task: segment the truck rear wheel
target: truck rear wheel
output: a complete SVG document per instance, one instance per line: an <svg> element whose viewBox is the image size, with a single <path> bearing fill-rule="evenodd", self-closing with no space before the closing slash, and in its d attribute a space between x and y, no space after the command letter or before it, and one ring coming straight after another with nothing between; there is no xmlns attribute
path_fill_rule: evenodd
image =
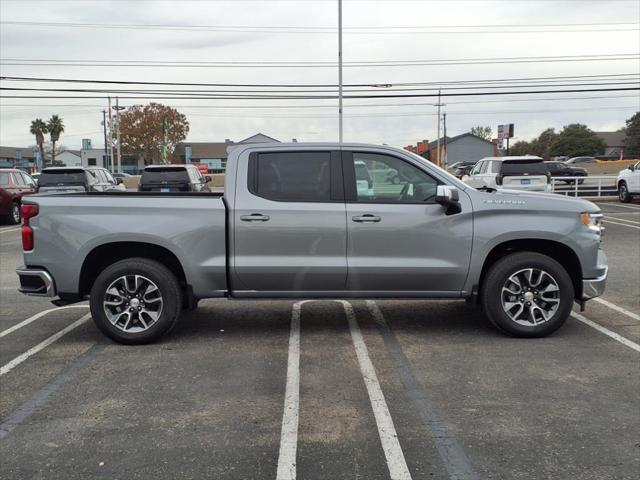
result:
<svg viewBox="0 0 640 480"><path fill-rule="evenodd" d="M96 325L106 336L119 343L128 344L145 344L155 341L172 328L179 317L182 305L182 294L179 283L170 270L160 263L146 258L132 258L119 261L106 268L96 279L91 290L90 299L91 314Z"/></svg>
<svg viewBox="0 0 640 480"><path fill-rule="evenodd" d="M481 290L481 301L485 312L490 321L500 330L507 334L518 337L540 337L548 335L562 326L571 312L574 296L574 287L569 275L563 266L548 256L533 252L518 252L502 258L492 265L485 278Z"/></svg>

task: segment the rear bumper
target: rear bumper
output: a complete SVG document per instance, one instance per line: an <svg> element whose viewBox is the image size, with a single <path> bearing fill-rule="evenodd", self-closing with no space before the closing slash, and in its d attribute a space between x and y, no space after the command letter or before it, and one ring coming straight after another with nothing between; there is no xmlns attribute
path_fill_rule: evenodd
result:
<svg viewBox="0 0 640 480"><path fill-rule="evenodd" d="M591 279L583 279L582 286L582 300L585 301L597 297L601 296L604 292L606 285L606 281L609 268L605 267L605 273L597 278Z"/></svg>
<svg viewBox="0 0 640 480"><path fill-rule="evenodd" d="M47 297L55 297L57 294L54 280L50 274L44 269L37 268L19 267L16 271L20 281L20 286L17 290L25 295Z"/></svg>

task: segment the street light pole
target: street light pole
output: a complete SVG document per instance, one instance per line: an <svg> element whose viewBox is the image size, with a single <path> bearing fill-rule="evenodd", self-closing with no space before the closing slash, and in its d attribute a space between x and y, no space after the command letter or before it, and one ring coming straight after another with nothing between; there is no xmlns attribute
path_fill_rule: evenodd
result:
<svg viewBox="0 0 640 480"><path fill-rule="evenodd" d="M343 84L343 68L342 61L343 63L342 52L342 0L338 0L338 65L339 73L338 71L339 83L339 93L338 97L339 101L339 142L343 143Z"/></svg>
<svg viewBox="0 0 640 480"><path fill-rule="evenodd" d="M106 111L102 109L103 117L103 125L104 143L105 161L103 162L103 166L108 169L109 169L109 160L108 149L107 136L106 115Z"/></svg>
<svg viewBox="0 0 640 480"><path fill-rule="evenodd" d="M437 144L436 161L436 165L440 167L440 112L441 104L440 89L438 92L437 115Z"/></svg>
<svg viewBox="0 0 640 480"><path fill-rule="evenodd" d="M116 144L117 152L117 172L120 173L122 172L121 167L121 138L120 115L120 111L126 108L119 106L119 100L116 96L116 105L113 107L116 112L116 138L117 146Z"/></svg>

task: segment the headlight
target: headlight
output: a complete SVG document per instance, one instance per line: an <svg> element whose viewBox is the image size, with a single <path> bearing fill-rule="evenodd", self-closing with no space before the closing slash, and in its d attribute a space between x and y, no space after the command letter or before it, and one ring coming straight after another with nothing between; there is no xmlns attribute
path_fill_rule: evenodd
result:
<svg viewBox="0 0 640 480"><path fill-rule="evenodd" d="M602 224L603 214L599 213L581 213L580 218L581 216L582 223L589 228L589 230L600 235L602 235L604 231L604 227Z"/></svg>

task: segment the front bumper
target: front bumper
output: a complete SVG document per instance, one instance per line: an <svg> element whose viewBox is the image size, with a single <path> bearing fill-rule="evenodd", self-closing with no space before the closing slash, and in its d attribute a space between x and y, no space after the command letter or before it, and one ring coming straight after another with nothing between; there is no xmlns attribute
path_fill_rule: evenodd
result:
<svg viewBox="0 0 640 480"><path fill-rule="evenodd" d="M16 271L20 281L20 286L17 290L25 295L47 297L54 297L57 295L56 290L55 283L51 275L45 269L37 268L19 267Z"/></svg>
<svg viewBox="0 0 640 480"><path fill-rule="evenodd" d="M608 271L608 267L605 267L605 273L602 275L594 279L583 279L582 284L582 300L585 301L589 300L593 298L601 296L604 293Z"/></svg>

